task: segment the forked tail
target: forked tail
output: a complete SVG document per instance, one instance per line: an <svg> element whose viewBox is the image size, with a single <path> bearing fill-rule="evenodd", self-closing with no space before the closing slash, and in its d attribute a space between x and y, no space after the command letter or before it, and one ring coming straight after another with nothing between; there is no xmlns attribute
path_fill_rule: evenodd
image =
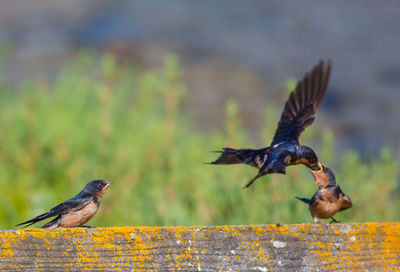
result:
<svg viewBox="0 0 400 272"><path fill-rule="evenodd" d="M296 196L297 199L303 202L308 205L309 203L310 205L310 199L305 198L301 198Z"/></svg>

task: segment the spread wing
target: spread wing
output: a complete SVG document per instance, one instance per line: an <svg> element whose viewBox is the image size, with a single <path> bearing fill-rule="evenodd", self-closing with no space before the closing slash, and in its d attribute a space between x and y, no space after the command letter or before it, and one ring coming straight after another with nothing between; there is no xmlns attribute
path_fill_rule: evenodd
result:
<svg viewBox="0 0 400 272"><path fill-rule="evenodd" d="M329 80L331 69L331 61L329 60L325 62L321 60L313 69L310 73L307 73L301 81L299 81L294 91L291 92L289 98L286 102L272 143L274 145L286 140L291 140L298 141L300 135L307 126L311 125L314 120L314 115L323 97Z"/></svg>
<svg viewBox="0 0 400 272"><path fill-rule="evenodd" d="M82 208L88 204L92 199L92 195L82 192L79 193L79 194L72 198L60 204L53 208L49 211L29 220L21 223L15 226L17 226L27 224L29 224L24 227L27 227L33 224L51 217L64 214L70 211L73 211L78 210Z"/></svg>

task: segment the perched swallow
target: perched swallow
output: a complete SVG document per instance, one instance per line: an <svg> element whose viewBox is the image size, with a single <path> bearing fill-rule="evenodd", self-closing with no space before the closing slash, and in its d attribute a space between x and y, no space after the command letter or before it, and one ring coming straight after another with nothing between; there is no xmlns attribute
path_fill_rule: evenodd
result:
<svg viewBox="0 0 400 272"><path fill-rule="evenodd" d="M311 199L296 197L298 199L306 203L314 220L315 223L322 223L317 219L326 219L331 218L333 222L337 222L333 217L336 213L350 208L352 207L352 203L349 197L343 193L340 187L336 182L335 177L333 171L324 165L322 165L323 170L315 171L310 171L315 179L315 183L318 185L318 189L312 197Z"/></svg>
<svg viewBox="0 0 400 272"><path fill-rule="evenodd" d="M43 220L56 216L58 216L41 227L52 229L59 227L78 227L82 226L92 218L97 211L106 190L111 183L104 180L93 180L88 182L81 192L72 198L60 204L53 208L48 212L42 214L34 218L19 224L16 226L27 224L26 227Z"/></svg>
<svg viewBox="0 0 400 272"><path fill-rule="evenodd" d="M269 173L275 173L286 174L286 166L298 164L303 164L315 171L322 169L316 154L310 147L304 146L299 143L299 138L304 129L314 122L314 115L323 98L330 77L331 69L331 61L325 62L321 60L318 65L313 68L311 72L306 74L302 80L298 82L295 90L291 92L289 97L285 104L274 138L270 146L265 148L255 150L249 149L243 149L223 148L220 157L211 164L234 164L241 163L248 164L259 169L258 174L250 181L246 184L244 188L248 187L258 178Z"/></svg>

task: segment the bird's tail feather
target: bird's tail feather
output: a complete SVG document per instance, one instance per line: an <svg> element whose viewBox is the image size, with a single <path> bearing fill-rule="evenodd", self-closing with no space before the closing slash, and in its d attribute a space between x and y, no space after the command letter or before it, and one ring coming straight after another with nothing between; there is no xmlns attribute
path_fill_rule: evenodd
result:
<svg viewBox="0 0 400 272"><path fill-rule="evenodd" d="M305 198L301 198L296 196L297 199L307 204L310 204L310 199Z"/></svg>
<svg viewBox="0 0 400 272"><path fill-rule="evenodd" d="M29 221L29 224L28 224L22 227L25 228L26 228L36 223L37 222L33 222ZM21 224L15 225L18 226L23 225L23 223L19 223Z"/></svg>
<svg viewBox="0 0 400 272"><path fill-rule="evenodd" d="M27 225L23 227L25 228L31 226L31 225L36 223L40 221L48 218L52 216L49 214L51 213L47 212L42 214L38 216L36 216L36 217L21 223L17 224L16 226L24 225L27 224Z"/></svg>
<svg viewBox="0 0 400 272"><path fill-rule="evenodd" d="M211 163L214 164L236 164L240 163L249 164L256 167L260 168L261 166L261 161L259 157L263 157L265 152L265 149L256 150L250 149L241 149L227 148L227 147L220 151L221 154L219 158Z"/></svg>
<svg viewBox="0 0 400 272"><path fill-rule="evenodd" d="M42 228L49 228L58 227L59 223L60 225L60 220L61 216L58 216L52 220L41 227Z"/></svg>

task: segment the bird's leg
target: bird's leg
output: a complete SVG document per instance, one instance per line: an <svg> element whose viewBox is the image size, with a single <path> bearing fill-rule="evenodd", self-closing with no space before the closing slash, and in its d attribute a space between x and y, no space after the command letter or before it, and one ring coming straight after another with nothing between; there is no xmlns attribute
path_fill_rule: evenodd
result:
<svg viewBox="0 0 400 272"><path fill-rule="evenodd" d="M341 223L341 222L336 220L335 218L331 217L332 221L331 220L330 224L335 223Z"/></svg>
<svg viewBox="0 0 400 272"><path fill-rule="evenodd" d="M251 180L242 188L245 189L249 187L253 184L255 180L264 175L266 174L264 172L263 174L260 170L259 173Z"/></svg>

